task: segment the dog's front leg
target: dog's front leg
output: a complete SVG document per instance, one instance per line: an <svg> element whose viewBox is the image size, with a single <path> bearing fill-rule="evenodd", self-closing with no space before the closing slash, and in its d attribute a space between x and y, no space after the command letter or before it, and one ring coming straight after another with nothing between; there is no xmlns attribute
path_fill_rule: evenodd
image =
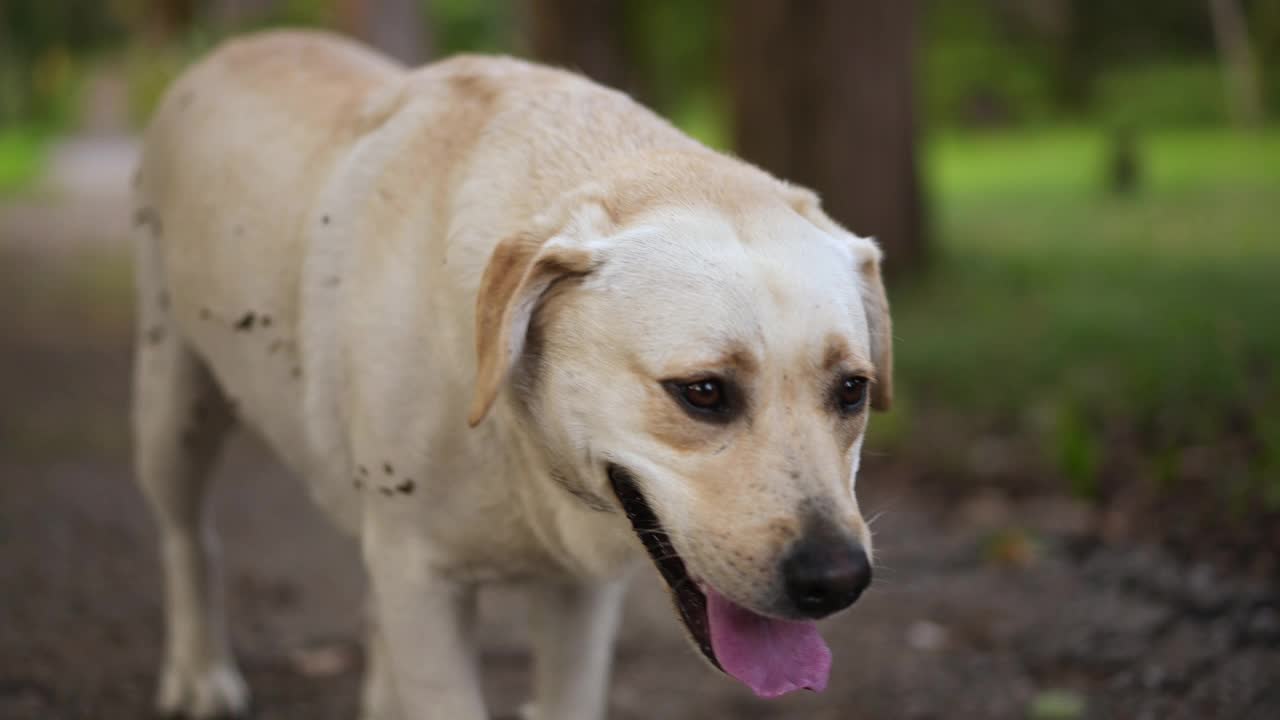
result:
<svg viewBox="0 0 1280 720"><path fill-rule="evenodd" d="M475 591L472 586L454 581L433 570L430 549L417 537L390 539L375 530L365 533L364 552L372 586L378 629L383 639L390 675L404 720L486 720L487 716L478 682L473 632Z"/></svg>
<svg viewBox="0 0 1280 720"><path fill-rule="evenodd" d="M538 584L531 588L531 605L535 648L535 695L533 704L523 712L528 720L599 720L604 717L614 640L618 623L625 580L620 579L606 583L564 584Z"/></svg>

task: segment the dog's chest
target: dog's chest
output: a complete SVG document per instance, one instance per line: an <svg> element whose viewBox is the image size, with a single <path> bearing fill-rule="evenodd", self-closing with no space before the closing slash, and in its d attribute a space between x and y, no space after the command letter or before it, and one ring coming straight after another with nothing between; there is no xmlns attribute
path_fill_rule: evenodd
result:
<svg viewBox="0 0 1280 720"><path fill-rule="evenodd" d="M621 515L576 506L577 499L538 492L512 492L512 488L474 488L472 492L454 493L451 502L423 508L422 521L437 552L437 568L460 580L472 582L516 582L535 579L606 579L625 572L642 556L625 520ZM515 482L529 483L535 480L523 478Z"/></svg>

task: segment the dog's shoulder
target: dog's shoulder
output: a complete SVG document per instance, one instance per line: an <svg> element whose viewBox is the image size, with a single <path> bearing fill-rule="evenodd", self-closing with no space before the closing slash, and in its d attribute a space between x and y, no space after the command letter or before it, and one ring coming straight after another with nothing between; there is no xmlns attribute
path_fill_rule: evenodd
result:
<svg viewBox="0 0 1280 720"><path fill-rule="evenodd" d="M597 91L603 88L579 74L547 65L540 64L505 55L490 55L466 53L451 56L421 68L413 73L424 81L445 81L456 92L480 97L505 93L560 91Z"/></svg>
<svg viewBox="0 0 1280 720"><path fill-rule="evenodd" d="M316 77L328 77L336 81L369 79L404 70L396 61L366 46L337 34L315 30L282 29L246 34L229 39L217 47L203 62L222 65L233 70L248 73L272 72L284 68L292 70L305 69Z"/></svg>

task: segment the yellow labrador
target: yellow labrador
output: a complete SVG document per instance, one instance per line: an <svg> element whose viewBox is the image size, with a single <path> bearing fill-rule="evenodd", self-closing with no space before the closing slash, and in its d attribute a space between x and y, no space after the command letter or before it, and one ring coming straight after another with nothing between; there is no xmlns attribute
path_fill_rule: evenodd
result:
<svg viewBox="0 0 1280 720"><path fill-rule="evenodd" d="M588 720L603 716L611 647L627 572L647 554L665 578L689 638L710 663L765 697L826 684L831 656L812 622L850 605L870 582L870 538L852 490L869 409L890 403L890 324L876 245L833 224L810 194L696 143L628 98L571 74L505 58L459 57L410 72L355 44L322 33L276 32L229 42L173 83L146 134L135 207L139 319L135 412L137 469L160 528L167 594L167 648L158 695L159 709L199 718L244 711L248 694L228 646L212 533L203 506L209 467L225 432L237 422L259 433L335 520L359 539L372 583L373 624L363 705L365 719L484 719L469 625L475 586L492 580L527 586L536 618L535 714L544 720Z"/></svg>

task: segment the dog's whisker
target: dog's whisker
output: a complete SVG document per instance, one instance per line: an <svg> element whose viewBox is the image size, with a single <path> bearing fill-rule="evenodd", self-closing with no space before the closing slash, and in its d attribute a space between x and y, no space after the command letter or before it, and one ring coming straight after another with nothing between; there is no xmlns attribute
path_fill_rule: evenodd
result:
<svg viewBox="0 0 1280 720"><path fill-rule="evenodd" d="M873 586L883 586L898 589L915 590L924 587L924 584L920 578L907 576L901 577L888 577L878 576L874 581Z"/></svg>
<svg viewBox="0 0 1280 720"><path fill-rule="evenodd" d="M878 515L895 510L900 506L904 499L904 496L900 494L896 494L878 503L881 507L876 514Z"/></svg>
<svg viewBox="0 0 1280 720"><path fill-rule="evenodd" d="M674 584L671 588L673 592L677 592L682 589L687 585L695 583L691 576L685 575L678 583Z"/></svg>
<svg viewBox="0 0 1280 720"><path fill-rule="evenodd" d="M876 522L888 512L887 509L878 511L872 516L866 520L866 524L868 529L872 529Z"/></svg>
<svg viewBox="0 0 1280 720"><path fill-rule="evenodd" d="M882 584L878 583L868 590L868 594L877 594L891 596L898 598L918 594L922 591L919 586L896 584Z"/></svg>
<svg viewBox="0 0 1280 720"><path fill-rule="evenodd" d="M666 555L658 556L654 556L653 559L656 562L662 562L667 560L676 559L681 559L679 555L675 553L671 553Z"/></svg>

